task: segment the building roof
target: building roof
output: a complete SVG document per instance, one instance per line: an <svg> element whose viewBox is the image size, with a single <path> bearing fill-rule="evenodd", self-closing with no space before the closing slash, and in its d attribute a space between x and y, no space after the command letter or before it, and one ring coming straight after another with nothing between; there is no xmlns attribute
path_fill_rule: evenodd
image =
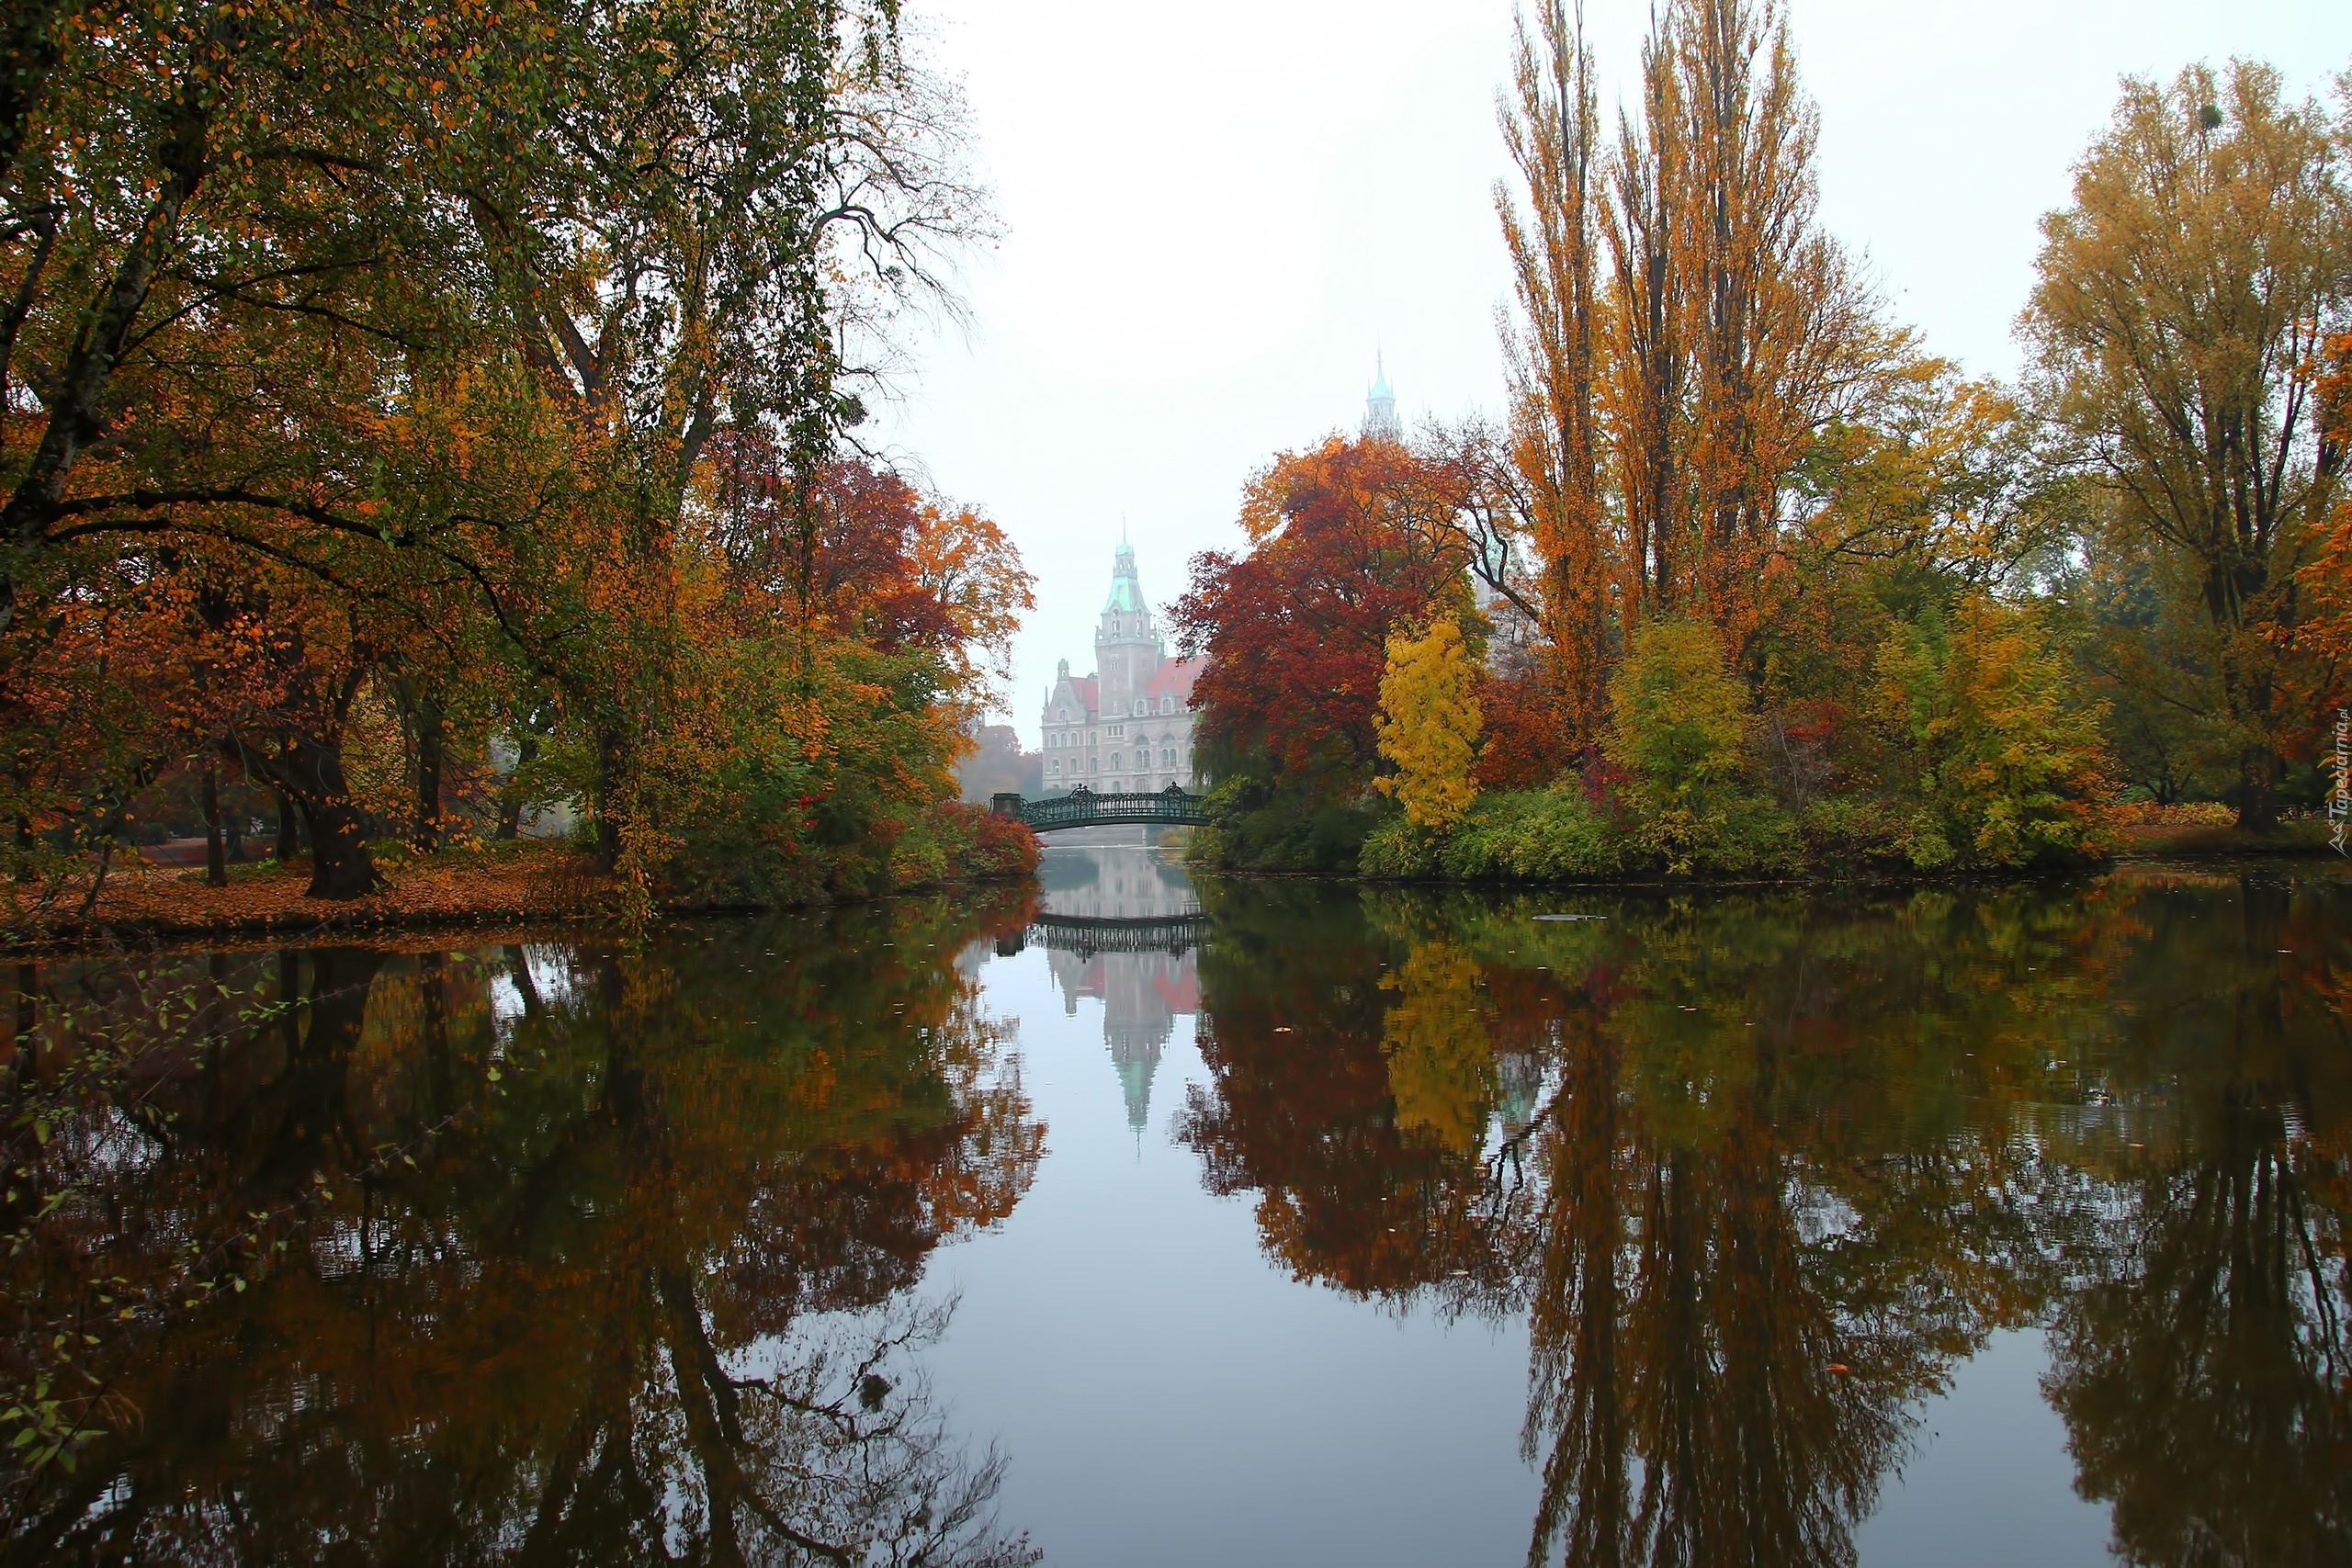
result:
<svg viewBox="0 0 2352 1568"><path fill-rule="evenodd" d="M1143 694L1156 705L1161 694L1174 694L1182 705L1189 706L1193 684L1205 667L1205 658L1189 660L1170 660L1163 662L1146 683Z"/></svg>

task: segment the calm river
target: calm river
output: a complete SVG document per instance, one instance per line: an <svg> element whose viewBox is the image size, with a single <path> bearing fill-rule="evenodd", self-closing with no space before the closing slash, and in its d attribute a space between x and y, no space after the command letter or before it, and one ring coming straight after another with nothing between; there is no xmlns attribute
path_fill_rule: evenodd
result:
<svg viewBox="0 0 2352 1568"><path fill-rule="evenodd" d="M571 933L452 947L254 949L19 966L10 1043L17 1102L5 1314L7 1562L785 1562L1350 1563L2344 1564L2352 1551L2352 882L2333 863L2132 868L2077 883L1817 894L1442 893L1295 882L1196 885L1150 846L1110 835L1049 852L1043 888L768 919L676 922L633 953Z"/></svg>

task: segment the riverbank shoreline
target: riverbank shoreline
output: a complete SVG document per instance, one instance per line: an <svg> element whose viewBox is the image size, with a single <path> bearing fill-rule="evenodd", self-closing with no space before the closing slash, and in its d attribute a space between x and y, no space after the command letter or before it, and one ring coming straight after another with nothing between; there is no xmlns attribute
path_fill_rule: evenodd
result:
<svg viewBox="0 0 2352 1568"><path fill-rule="evenodd" d="M112 869L87 915L82 909L87 884L57 890L45 907L26 888L6 910L0 950L20 955L126 943L312 941L335 937L373 939L435 931L623 925L619 890L588 853L561 845L526 841L495 844L379 863L385 888L362 899L331 900L306 896L311 870L306 859L232 865L226 887L207 886L202 869L139 861ZM664 903L655 910L662 918L770 913L765 906ZM1018 878L979 878L892 890L890 896L924 893L977 883L995 885Z"/></svg>
<svg viewBox="0 0 2352 1568"><path fill-rule="evenodd" d="M2118 853L2117 860L2258 857L2308 857L2337 854L2329 839L2329 824L2316 818L2283 822L2267 834L2251 833L2234 827L2156 827L2123 829L2127 843Z"/></svg>
<svg viewBox="0 0 2352 1568"><path fill-rule="evenodd" d="M44 908L25 896L8 912L0 951L21 954L126 942L376 937L452 929L618 925L620 915L614 886L587 854L558 844L494 844L386 863L386 888L365 898L340 902L306 897L310 868L305 861L234 865L225 888L206 886L201 869L141 861L113 869L88 915L80 909L81 890L68 889ZM1198 875L1255 879L1336 880L1396 886L1677 890L2032 880L2016 874L1877 874L1844 879L1816 876L1672 878L1657 875L1551 882L1444 878L1380 879L1351 872L1186 867ZM2333 857L2324 823L2287 823L2271 835L2251 835L2232 828L2126 829L2127 841L2111 860L2058 874L2075 875L2154 862ZM669 918L765 912L756 906L662 905L657 912ZM957 879L945 886L1017 879ZM897 895L938 890L909 887Z"/></svg>
<svg viewBox="0 0 2352 1568"><path fill-rule="evenodd" d="M1211 864L1185 859L1186 871L1201 877L1334 880L1384 886L1509 889L1555 888L1693 891L1700 889L1789 888L1878 886L1977 885L2082 876L2154 863L2245 860L2309 861L2344 859L2331 843L2328 824L2316 818L2282 823L2267 834L2249 833L2233 827L2127 827L2120 830L2124 841L2106 859L2042 869L1982 867L1934 871L1877 866L1837 875L1811 869L1784 874L1716 874L1674 877L1658 871L1579 878L1547 878L1373 875L1358 870L1268 868Z"/></svg>

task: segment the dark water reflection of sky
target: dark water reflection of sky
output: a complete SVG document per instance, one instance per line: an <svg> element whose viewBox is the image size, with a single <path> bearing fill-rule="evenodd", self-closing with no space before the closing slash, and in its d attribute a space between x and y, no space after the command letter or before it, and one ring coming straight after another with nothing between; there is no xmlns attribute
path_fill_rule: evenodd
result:
<svg viewBox="0 0 2352 1568"><path fill-rule="evenodd" d="M199 1009L137 1060L139 1078L47 1145L65 1201L10 1269L9 1376L40 1371L47 1323L91 1294L90 1257L148 1316L93 1337L85 1363L108 1384L73 1473L9 1472L3 1562L120 1554L154 1561L791 1561L812 1540L867 1561L1018 1561L1017 1533L1057 1563L1464 1563L1578 1562L2097 1563L2352 1561L2352 1337L2346 1248L2352 1185L2352 882L2329 864L2136 868L2075 884L1818 894L1447 893L1288 882L1193 885L1163 850L1107 833L1054 843L1037 906L1001 896L668 928L639 953L560 939L451 952L195 954L154 964ZM64 1074L70 1026L139 1034L127 972L60 964L19 972L17 1071ZM236 1263L197 1290L177 1250L194 1235Z"/></svg>

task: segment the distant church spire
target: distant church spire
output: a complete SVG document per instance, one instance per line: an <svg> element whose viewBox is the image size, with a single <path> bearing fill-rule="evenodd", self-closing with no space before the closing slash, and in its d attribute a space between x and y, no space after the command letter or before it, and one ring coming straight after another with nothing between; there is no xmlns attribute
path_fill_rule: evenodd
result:
<svg viewBox="0 0 2352 1568"><path fill-rule="evenodd" d="M1396 412L1396 399L1385 374L1385 355L1376 354L1375 378L1367 396L1362 435L1366 439L1401 440L1402 434Z"/></svg>

